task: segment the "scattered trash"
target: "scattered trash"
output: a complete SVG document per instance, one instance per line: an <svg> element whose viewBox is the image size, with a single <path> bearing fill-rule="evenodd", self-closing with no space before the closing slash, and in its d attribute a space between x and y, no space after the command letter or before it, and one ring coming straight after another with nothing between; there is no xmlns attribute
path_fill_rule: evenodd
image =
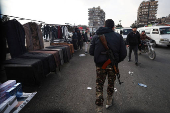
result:
<svg viewBox="0 0 170 113"><path fill-rule="evenodd" d="M133 75L134 72L130 72L129 70L129 74L132 75Z"/></svg>
<svg viewBox="0 0 170 113"><path fill-rule="evenodd" d="M88 91L89 90L93 89L91 87L87 87Z"/></svg>
<svg viewBox="0 0 170 113"><path fill-rule="evenodd" d="M147 87L147 85L140 83L138 83L138 85L143 87Z"/></svg>
<svg viewBox="0 0 170 113"><path fill-rule="evenodd" d="M87 56L85 54L81 54L78 56L82 57L83 56Z"/></svg>
<svg viewBox="0 0 170 113"><path fill-rule="evenodd" d="M117 92L117 90L118 89L114 88L114 91Z"/></svg>

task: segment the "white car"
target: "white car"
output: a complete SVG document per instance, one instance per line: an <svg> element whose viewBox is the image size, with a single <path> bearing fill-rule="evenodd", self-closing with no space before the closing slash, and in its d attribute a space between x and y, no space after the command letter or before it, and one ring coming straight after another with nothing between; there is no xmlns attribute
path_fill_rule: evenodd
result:
<svg viewBox="0 0 170 113"><path fill-rule="evenodd" d="M138 33L140 33L144 30L147 36L156 41L154 43L155 46L158 45L170 46L170 26L155 26L153 27L144 27L136 29L140 32Z"/></svg>

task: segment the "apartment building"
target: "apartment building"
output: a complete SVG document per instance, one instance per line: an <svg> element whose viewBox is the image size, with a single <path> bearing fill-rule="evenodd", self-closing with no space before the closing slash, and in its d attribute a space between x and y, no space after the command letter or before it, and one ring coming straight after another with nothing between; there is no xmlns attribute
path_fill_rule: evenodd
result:
<svg viewBox="0 0 170 113"><path fill-rule="evenodd" d="M95 9L95 7L91 8L88 9L88 15L89 19L88 17L89 22L88 23L89 27L95 27L93 28L98 29L100 27L104 26L105 18L105 11L104 13L103 9L100 8L100 6L96 7Z"/></svg>
<svg viewBox="0 0 170 113"><path fill-rule="evenodd" d="M158 3L159 2L154 0L150 0L148 1L143 1L140 5L138 9L137 18L137 25L140 27L142 27L146 25L151 24L155 22L157 18Z"/></svg>

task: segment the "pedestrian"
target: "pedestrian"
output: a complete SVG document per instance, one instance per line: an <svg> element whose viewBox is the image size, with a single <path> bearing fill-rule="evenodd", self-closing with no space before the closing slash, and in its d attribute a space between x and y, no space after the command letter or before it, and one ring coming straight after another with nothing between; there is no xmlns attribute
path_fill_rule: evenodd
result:
<svg viewBox="0 0 170 113"><path fill-rule="evenodd" d="M78 44L77 46L78 40L77 32L73 31L72 41L73 41L74 50L77 51L77 48Z"/></svg>
<svg viewBox="0 0 170 113"><path fill-rule="evenodd" d="M85 49L85 54L89 53L87 52L88 50L88 38L87 33L88 35L88 29L86 29L84 37L84 41Z"/></svg>
<svg viewBox="0 0 170 113"><path fill-rule="evenodd" d="M77 29L78 42L78 49L82 50L82 36L79 29L78 31Z"/></svg>
<svg viewBox="0 0 170 113"><path fill-rule="evenodd" d="M107 43L107 44L110 50L113 52L117 62L119 63L124 60L127 54L126 47L123 40L123 37L119 34L115 32L114 31L114 27L115 25L113 20L111 19L109 19L105 21L105 27L100 27L96 32L97 35L94 35L92 39L89 51L90 55L94 56L94 61L96 65L96 71L97 75L96 80L96 102L95 100L96 108L96 112L99 113L103 113L103 100L104 102L103 93L103 88L107 74L108 76L108 80L107 95L106 108L110 107L112 104L114 89L114 85L116 78L116 76L114 72L113 71L113 66L109 65L108 65L106 69L102 69L102 65L103 66L105 62L109 60L107 54L103 54L101 53L106 52L106 50L104 46L102 44L99 38L99 35L103 35L103 33L106 39Z"/></svg>
<svg viewBox="0 0 170 113"><path fill-rule="evenodd" d="M134 51L135 59L135 65L138 66L138 46L141 46L140 34L139 33L137 30L137 28L135 25L132 29L132 33L131 31L127 36L126 43L127 43L127 47L129 47L129 48L128 62L132 61L131 60L131 56L132 50Z"/></svg>

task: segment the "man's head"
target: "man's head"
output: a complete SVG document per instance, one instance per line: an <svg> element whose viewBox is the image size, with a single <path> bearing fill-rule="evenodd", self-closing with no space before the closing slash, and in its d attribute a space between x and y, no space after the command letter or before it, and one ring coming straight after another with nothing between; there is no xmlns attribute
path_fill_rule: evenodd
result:
<svg viewBox="0 0 170 113"><path fill-rule="evenodd" d="M115 25L113 20L111 19L107 19L105 22L105 27L108 27L114 29L114 27Z"/></svg>
<svg viewBox="0 0 170 113"><path fill-rule="evenodd" d="M86 32L88 32L88 29L86 29Z"/></svg>
<svg viewBox="0 0 170 113"><path fill-rule="evenodd" d="M146 34L145 33L144 29L142 32L142 35Z"/></svg>
<svg viewBox="0 0 170 113"><path fill-rule="evenodd" d="M135 26L132 28L133 32L136 32L137 31L137 27Z"/></svg>

